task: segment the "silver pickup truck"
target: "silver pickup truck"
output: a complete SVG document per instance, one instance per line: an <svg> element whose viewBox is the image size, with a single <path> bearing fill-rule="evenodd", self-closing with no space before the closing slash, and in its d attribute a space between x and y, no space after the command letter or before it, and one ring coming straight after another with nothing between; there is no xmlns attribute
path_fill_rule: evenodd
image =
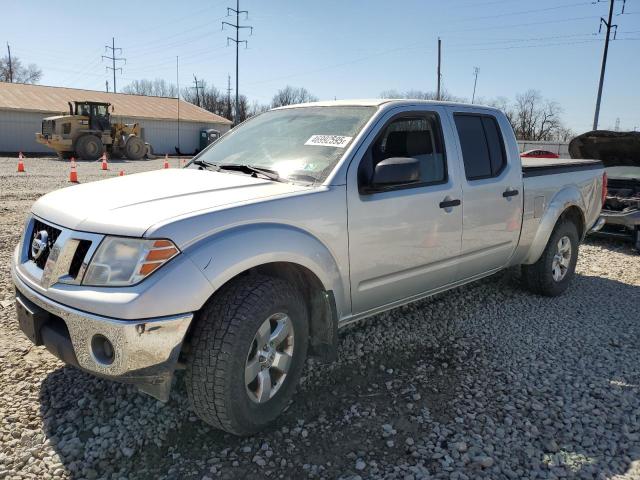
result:
<svg viewBox="0 0 640 480"><path fill-rule="evenodd" d="M195 412L207 423L238 435L253 433L271 423L290 401L308 355L329 361L336 355L338 327L521 264L525 284L536 294L556 296L566 290L574 274L579 245L588 231L600 225L603 167L598 161L561 160L522 164L512 129L502 112L488 107L440 102L371 100L316 103L276 109L250 119L201 152L185 168L154 171L65 188L43 196L33 206L11 264L20 329L37 345L43 345L65 362L102 377L136 384L141 390L163 401L168 398L175 369L186 368L186 388Z"/></svg>

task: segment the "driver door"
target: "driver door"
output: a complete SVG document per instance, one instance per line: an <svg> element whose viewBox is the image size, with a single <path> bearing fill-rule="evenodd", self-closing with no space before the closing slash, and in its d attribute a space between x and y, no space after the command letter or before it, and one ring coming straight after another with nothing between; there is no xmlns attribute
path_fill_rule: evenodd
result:
<svg viewBox="0 0 640 480"><path fill-rule="evenodd" d="M348 173L348 224L352 310L354 314L370 311L420 295L454 281L456 277L456 257L460 254L462 231L461 187L456 164L456 147L451 137L449 128L443 129L442 120L447 118L440 108L431 106L423 110L414 106L399 114L388 113L379 128L371 134L374 138L362 154L354 159ZM367 191L366 185L370 182L377 163L391 157L410 157L418 159L420 164L420 180L414 183L387 188L382 191Z"/></svg>

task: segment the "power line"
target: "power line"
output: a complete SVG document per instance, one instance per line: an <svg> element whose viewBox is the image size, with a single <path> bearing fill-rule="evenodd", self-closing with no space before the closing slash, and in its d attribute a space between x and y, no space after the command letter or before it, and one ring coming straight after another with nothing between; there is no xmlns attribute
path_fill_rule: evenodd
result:
<svg viewBox="0 0 640 480"><path fill-rule="evenodd" d="M122 74L122 68L120 67L116 68L116 61L124 61L126 65L126 59L121 57L116 57L116 51L120 51L122 54L122 49L118 47L115 47L115 40L112 36L112 46L105 45L105 51L111 50L111 56L102 55L102 59L108 59L112 60L112 67L106 66L106 70L113 70L113 93L117 93L116 82L116 71L119 70Z"/></svg>
<svg viewBox="0 0 640 480"><path fill-rule="evenodd" d="M599 27L599 33L601 33L602 25L606 25L606 35L600 76L593 125L593 130L597 130L598 124L601 101L606 65L611 31L612 27L615 30L614 39L616 38L617 30L617 25L612 24L612 19L615 0L609 0L609 6L608 21L601 17ZM624 7L627 0L622 0L623 4L621 14L624 14ZM597 4L601 2L598 0Z"/></svg>
<svg viewBox="0 0 640 480"><path fill-rule="evenodd" d="M239 31L246 28L250 29L250 35L253 31L253 26L240 25L240 14L245 13L245 19L248 19L248 10L240 10L239 0L236 0L236 8L227 7L227 16L229 16L229 12L234 12L236 15L236 24L224 21L222 23L222 30L224 30L224 26L227 25L235 29L236 33L235 39L231 37L227 37L227 46L230 41L234 42L236 47L236 80L235 99L236 103L235 108L235 113L234 124L238 125L240 116L239 101L239 44L244 43L246 49L249 43L245 40L239 40Z"/></svg>

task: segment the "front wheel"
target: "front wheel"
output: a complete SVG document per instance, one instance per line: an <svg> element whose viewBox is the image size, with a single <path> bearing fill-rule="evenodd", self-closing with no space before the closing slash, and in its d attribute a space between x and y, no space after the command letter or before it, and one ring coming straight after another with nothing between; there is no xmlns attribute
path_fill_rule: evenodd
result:
<svg viewBox="0 0 640 480"><path fill-rule="evenodd" d="M280 279L259 275L249 275L232 281L207 302L196 318L187 363L186 388L192 406L199 417L210 425L237 435L249 435L264 428L274 421L287 405L293 395L305 362L308 339L308 313L301 294L288 283Z"/></svg>
<svg viewBox="0 0 640 480"><path fill-rule="evenodd" d="M143 158L146 152L146 146L144 142L141 138L135 136L131 136L127 141L124 148L126 157L131 160L139 160Z"/></svg>
<svg viewBox="0 0 640 480"><path fill-rule="evenodd" d="M561 220L554 229L546 247L538 261L531 265L522 265L523 280L526 286L535 293L547 296L558 296L566 290L575 274L575 269L578 257L579 239L577 228L573 222L566 220Z"/></svg>

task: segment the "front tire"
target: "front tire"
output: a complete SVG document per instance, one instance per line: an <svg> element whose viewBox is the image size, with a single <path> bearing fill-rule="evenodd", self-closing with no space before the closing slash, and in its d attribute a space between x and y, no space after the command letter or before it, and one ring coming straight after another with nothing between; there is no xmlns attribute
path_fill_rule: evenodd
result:
<svg viewBox="0 0 640 480"><path fill-rule="evenodd" d="M207 302L196 318L187 362L186 387L192 407L201 419L214 427L236 435L249 435L264 428L274 421L287 405L294 393L306 359L308 339L308 313L301 294L284 280L261 275L248 275L233 280Z"/></svg>
<svg viewBox="0 0 640 480"><path fill-rule="evenodd" d="M523 280L528 289L537 294L554 297L563 293L568 287L575 274L579 245L579 237L577 227L573 222L566 220L561 220L554 228L546 247L538 261L531 265L522 265Z"/></svg>
<svg viewBox="0 0 640 480"><path fill-rule="evenodd" d="M88 134L79 138L76 143L75 149L78 156L83 160L96 160L100 158L104 148L101 139L94 135Z"/></svg>
<svg viewBox="0 0 640 480"><path fill-rule="evenodd" d="M126 157L131 160L139 160L143 158L146 152L146 146L144 142L141 138L135 136L131 136L127 141L124 148Z"/></svg>

